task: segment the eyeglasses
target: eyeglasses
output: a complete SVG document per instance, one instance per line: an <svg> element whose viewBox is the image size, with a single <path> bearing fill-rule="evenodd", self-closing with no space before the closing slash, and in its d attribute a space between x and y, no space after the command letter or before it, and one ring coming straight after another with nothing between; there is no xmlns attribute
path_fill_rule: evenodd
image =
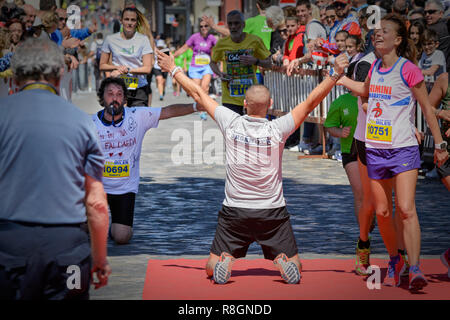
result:
<svg viewBox="0 0 450 320"><path fill-rule="evenodd" d="M439 11L440 10L425 10L424 12L426 16L427 14L431 15Z"/></svg>
<svg viewBox="0 0 450 320"><path fill-rule="evenodd" d="M60 16L59 21L62 21L67 22L68 18L61 17Z"/></svg>
<svg viewBox="0 0 450 320"><path fill-rule="evenodd" d="M204 29L208 28L208 25L200 25L200 26L201 29L206 28Z"/></svg>
<svg viewBox="0 0 450 320"><path fill-rule="evenodd" d="M288 32L287 28L283 28L285 29L279 29L279 32L282 33L287 33Z"/></svg>

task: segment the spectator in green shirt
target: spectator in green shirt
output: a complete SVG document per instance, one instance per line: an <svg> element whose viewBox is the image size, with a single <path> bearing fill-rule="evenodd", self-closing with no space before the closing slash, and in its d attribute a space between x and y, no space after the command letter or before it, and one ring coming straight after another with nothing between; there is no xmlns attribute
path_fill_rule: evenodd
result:
<svg viewBox="0 0 450 320"><path fill-rule="evenodd" d="M351 94L347 93L338 97L337 99L332 102L325 122L324 127L332 136L340 138L342 158L342 163L351 186L354 197L354 204L355 214L358 222L358 213L363 200L363 192L361 179L359 173L356 146L353 136L356 128L357 123L358 107L357 98Z"/></svg>
<svg viewBox="0 0 450 320"><path fill-rule="evenodd" d="M271 0L256 0L256 6L260 15L254 16L256 17L248 18L245 22L245 27L243 32L255 35L261 38L266 48L270 51L271 36L272 30L267 24L267 20L265 14L266 9L271 6ZM263 77L261 73L259 67L256 74L258 83L263 84Z"/></svg>

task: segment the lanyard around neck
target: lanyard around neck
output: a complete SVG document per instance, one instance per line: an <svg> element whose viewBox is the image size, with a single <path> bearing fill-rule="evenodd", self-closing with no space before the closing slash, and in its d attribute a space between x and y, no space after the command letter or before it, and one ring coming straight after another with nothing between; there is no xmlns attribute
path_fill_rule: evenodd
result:
<svg viewBox="0 0 450 320"><path fill-rule="evenodd" d="M52 85L44 83L36 82L34 83L28 84L24 86L19 90L21 91L30 90L39 89L48 91L56 95L57 95L57 91Z"/></svg>

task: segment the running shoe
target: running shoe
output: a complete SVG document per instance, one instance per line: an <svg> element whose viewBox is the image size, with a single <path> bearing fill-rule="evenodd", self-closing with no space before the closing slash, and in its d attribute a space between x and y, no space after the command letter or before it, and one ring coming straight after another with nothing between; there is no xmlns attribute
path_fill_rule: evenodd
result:
<svg viewBox="0 0 450 320"><path fill-rule="evenodd" d="M234 257L226 252L222 252L217 263L214 268L213 277L214 281L218 284L225 284L229 279L231 275L231 271L232 265L234 261Z"/></svg>
<svg viewBox="0 0 450 320"><path fill-rule="evenodd" d="M442 254L440 258L442 262L448 269L448 276L450 279L450 248L449 248Z"/></svg>
<svg viewBox="0 0 450 320"><path fill-rule="evenodd" d="M420 290L424 287L427 286L428 282L425 277L421 270L420 270L418 265L414 265L416 266L411 266L409 269L409 289L412 290Z"/></svg>
<svg viewBox="0 0 450 320"><path fill-rule="evenodd" d="M355 270L358 275L365 276L370 275L370 274L367 269L370 265L370 248L364 249L362 249L358 248L358 239L356 247L356 257Z"/></svg>
<svg viewBox="0 0 450 320"><path fill-rule="evenodd" d="M400 271L402 270L404 263L403 259L402 259L401 255L396 256L398 257L392 258L391 258L389 263L388 266L388 271L383 283L386 286L392 286L392 287L396 286L400 286L401 282Z"/></svg>
<svg viewBox="0 0 450 320"><path fill-rule="evenodd" d="M406 254L401 254L401 256L404 262L404 264L401 271L400 270L400 275L401 277L405 277L409 275L409 270L410 266L408 261L407 256Z"/></svg>
<svg viewBox="0 0 450 320"><path fill-rule="evenodd" d="M298 151L302 152L302 151L311 149L311 145L310 143L306 143L303 141L301 141L298 146Z"/></svg>
<svg viewBox="0 0 450 320"><path fill-rule="evenodd" d="M294 262L288 260L287 256L283 253L281 253L274 259L274 263L279 270L282 278L283 278L286 283L291 284L296 284L300 282L301 275L297 266Z"/></svg>
<svg viewBox="0 0 450 320"><path fill-rule="evenodd" d="M163 95L160 95L159 100L162 101L163 101L164 98Z"/></svg>

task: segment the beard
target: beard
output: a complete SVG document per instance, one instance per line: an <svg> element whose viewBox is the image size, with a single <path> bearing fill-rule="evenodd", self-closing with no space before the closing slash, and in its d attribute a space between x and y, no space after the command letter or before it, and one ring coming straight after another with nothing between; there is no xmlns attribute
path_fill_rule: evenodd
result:
<svg viewBox="0 0 450 320"><path fill-rule="evenodd" d="M118 115L122 113L123 113L124 108L123 104L118 103L120 102L113 101L109 106L105 106L105 111L112 116Z"/></svg>

